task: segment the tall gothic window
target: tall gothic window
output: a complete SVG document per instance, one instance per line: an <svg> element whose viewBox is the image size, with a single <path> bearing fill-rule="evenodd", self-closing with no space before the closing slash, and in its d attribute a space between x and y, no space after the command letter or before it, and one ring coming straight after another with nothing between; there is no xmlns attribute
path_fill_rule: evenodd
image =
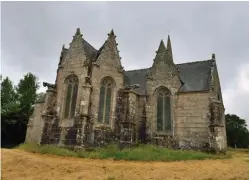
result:
<svg viewBox="0 0 249 180"><path fill-rule="evenodd" d="M66 86L65 107L64 114L64 118L69 119L73 118L75 113L76 104L78 89L78 77L75 75L71 75L67 77L65 81Z"/></svg>
<svg viewBox="0 0 249 180"><path fill-rule="evenodd" d="M98 122L101 123L109 124L110 122L110 118L111 112L110 114L111 108L111 102L114 85L114 83L112 79L108 78L104 78L101 82L100 89L99 103L98 118Z"/></svg>
<svg viewBox="0 0 249 180"><path fill-rule="evenodd" d="M171 108L170 91L166 88L160 88L158 92L157 93L156 99L157 103L156 102L157 122L157 131L170 131L171 129Z"/></svg>

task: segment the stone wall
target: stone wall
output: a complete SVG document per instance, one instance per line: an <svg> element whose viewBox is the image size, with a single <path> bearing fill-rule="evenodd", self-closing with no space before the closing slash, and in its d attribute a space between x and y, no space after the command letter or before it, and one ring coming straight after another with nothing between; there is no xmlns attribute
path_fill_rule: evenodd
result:
<svg viewBox="0 0 249 180"><path fill-rule="evenodd" d="M111 117L109 126L112 128L114 128L114 123L115 117L114 119L115 114L116 98L118 89L122 88L123 86L123 74L119 73L116 68L110 68L107 66L103 65L99 67L98 66L94 66L93 68L92 77L92 88L91 101L92 105L91 106L91 110L94 120L94 124L97 124L98 122L98 112L99 106L100 88L101 80L104 78L108 78L112 79L114 83L114 87L112 92L111 105L111 112L110 117Z"/></svg>
<svg viewBox="0 0 249 180"><path fill-rule="evenodd" d="M171 131L167 132L165 132L165 135L174 135L175 127L176 105L178 100L177 97L177 93L180 86L180 82L178 77L176 75L175 77L171 79L157 78L150 80L149 78L147 82L147 87L148 95L146 103L146 111L148 119L147 124L148 130L148 134L150 134L150 136L154 136L154 135L156 132L156 111L155 107L156 101L156 91L160 89L158 88L165 87L170 90L171 94L171 111L172 127Z"/></svg>
<svg viewBox="0 0 249 180"><path fill-rule="evenodd" d="M139 96L138 98L137 115L137 123L136 128L137 136L136 134L137 143L146 143L147 141L147 134L146 129L147 119L146 106L146 102L147 96L143 95L145 96Z"/></svg>
<svg viewBox="0 0 249 180"><path fill-rule="evenodd" d="M183 148L201 148L208 147L209 139L208 127L209 125L209 102L210 104L209 96L209 92L195 92L191 93L180 93L178 99L176 108L175 131L175 135L177 138L178 143L179 141L179 146Z"/></svg>
<svg viewBox="0 0 249 180"><path fill-rule="evenodd" d="M227 144L226 137L225 133L226 133L225 129L224 112L224 108L222 103L218 100L216 98L214 99L211 98L210 109L210 119L209 132L210 144L210 148L211 150L216 152L223 151L227 148Z"/></svg>
<svg viewBox="0 0 249 180"><path fill-rule="evenodd" d="M76 111L79 110L81 101L82 101L83 90L82 86L85 85L85 79L88 75L88 60L86 57L86 52L84 52L84 48L82 34L78 33L80 34L75 34L75 35L71 43L67 52L61 61L58 67L56 81L56 88L57 92L56 101L56 106L55 108L58 114L58 118L60 119L59 125L63 127L72 127L73 125L73 120L71 119L64 119L63 115L63 113L64 115L66 90L67 86L65 85L65 81L67 77L73 74L77 76L79 83L78 87L78 91L76 107Z"/></svg>
<svg viewBox="0 0 249 180"><path fill-rule="evenodd" d="M34 109L34 111L30 119L29 120L29 124L28 122L27 129L26 138L25 142L30 143L40 143L43 129L43 125L44 125L43 121L41 117L43 113L44 109L44 103L36 103Z"/></svg>
<svg viewBox="0 0 249 180"><path fill-rule="evenodd" d="M220 151L225 151L223 150L227 148L226 126L225 119L225 108L223 103L223 99L221 89L218 71L216 61L214 61L213 66L211 72L212 75L210 93L210 97L211 103L210 105L211 121L213 117L213 119L219 122L211 122L211 126L209 127L214 130L215 134L212 134L210 131L210 136L215 137L215 143L212 141L209 142L213 145L210 146L215 150ZM213 59L215 60L215 55L213 55ZM216 145L214 144L219 143Z"/></svg>
<svg viewBox="0 0 249 180"><path fill-rule="evenodd" d="M61 129L58 125L59 121L59 119L53 116L49 115L43 115L42 118L44 122L43 132L42 135L41 140L41 144L58 144L60 140L60 133Z"/></svg>
<svg viewBox="0 0 249 180"><path fill-rule="evenodd" d="M103 47L101 53L94 63L93 62L91 73L92 86L91 103L91 110L93 118L94 124L98 126L98 113L99 105L100 89L100 85L103 78L109 78L113 80L114 86L112 93L111 103L110 124L106 126L108 126L112 129L114 129L115 119L115 113L116 101L117 93L119 89L123 88L124 84L124 72L123 68L121 64L120 58L118 54L117 46L115 38L115 36L113 33L109 34L108 38Z"/></svg>

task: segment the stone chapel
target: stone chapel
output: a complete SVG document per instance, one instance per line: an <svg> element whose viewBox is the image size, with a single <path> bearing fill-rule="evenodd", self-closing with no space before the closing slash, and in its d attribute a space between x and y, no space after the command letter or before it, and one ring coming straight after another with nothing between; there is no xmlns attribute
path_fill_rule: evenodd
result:
<svg viewBox="0 0 249 180"><path fill-rule="evenodd" d="M161 40L150 68L125 71L122 65L117 47L116 36L113 30L108 34L108 38L98 50L89 44L85 39L78 28L68 49L63 45L58 65L56 79L54 84L44 82L43 84L47 89L46 94L36 102L34 111L29 121L26 136L26 143L51 144L61 146L76 147L97 146L115 142L132 144L141 143L152 143L168 147L198 149L211 149L217 151L224 151L227 146L223 100L215 56L213 53L210 60L197 61L179 64L174 63L171 41L169 35L166 46Z"/></svg>

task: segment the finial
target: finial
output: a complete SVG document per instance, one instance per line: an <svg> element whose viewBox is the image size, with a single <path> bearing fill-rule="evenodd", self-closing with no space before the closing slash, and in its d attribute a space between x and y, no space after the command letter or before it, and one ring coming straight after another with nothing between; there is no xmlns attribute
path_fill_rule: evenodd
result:
<svg viewBox="0 0 249 180"><path fill-rule="evenodd" d="M108 36L114 36L116 39L116 34L115 36L114 31L113 28L109 34L108 32Z"/></svg>
<svg viewBox="0 0 249 180"><path fill-rule="evenodd" d="M171 44L170 35L168 35L167 46L167 50L172 61L173 61L173 55L172 48Z"/></svg>
<svg viewBox="0 0 249 180"><path fill-rule="evenodd" d="M81 35L80 28L77 28L75 36L76 35Z"/></svg>
<svg viewBox="0 0 249 180"><path fill-rule="evenodd" d="M115 35L114 34L113 28L110 33L111 35Z"/></svg>
<svg viewBox="0 0 249 180"><path fill-rule="evenodd" d="M80 28L77 28L76 31L75 35L73 36L73 40L77 39L78 37L82 37L83 36L80 31Z"/></svg>
<svg viewBox="0 0 249 180"><path fill-rule="evenodd" d="M157 51L155 52L158 53L162 52L166 50L166 48L162 39L161 39L159 47Z"/></svg>
<svg viewBox="0 0 249 180"><path fill-rule="evenodd" d="M167 44L167 49L170 48L171 48L171 44L170 35L168 35Z"/></svg>
<svg viewBox="0 0 249 180"><path fill-rule="evenodd" d="M212 60L215 60L215 54L213 52L212 56Z"/></svg>

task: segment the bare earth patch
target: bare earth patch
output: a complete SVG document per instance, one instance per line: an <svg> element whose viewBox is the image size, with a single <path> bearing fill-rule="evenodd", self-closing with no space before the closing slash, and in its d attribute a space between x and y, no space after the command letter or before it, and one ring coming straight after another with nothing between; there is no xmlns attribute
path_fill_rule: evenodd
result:
<svg viewBox="0 0 249 180"><path fill-rule="evenodd" d="M1 149L2 153L1 157L2 167L2 179L5 180L139 180L153 180L151 179L160 180L180 179L183 180L227 180L225 179L234 180L249 180L249 153L233 152L233 159L217 160L199 160L191 161L169 162L133 162L123 161L86 159L66 157L62 157L50 155L45 155L29 153L19 149Z"/></svg>

